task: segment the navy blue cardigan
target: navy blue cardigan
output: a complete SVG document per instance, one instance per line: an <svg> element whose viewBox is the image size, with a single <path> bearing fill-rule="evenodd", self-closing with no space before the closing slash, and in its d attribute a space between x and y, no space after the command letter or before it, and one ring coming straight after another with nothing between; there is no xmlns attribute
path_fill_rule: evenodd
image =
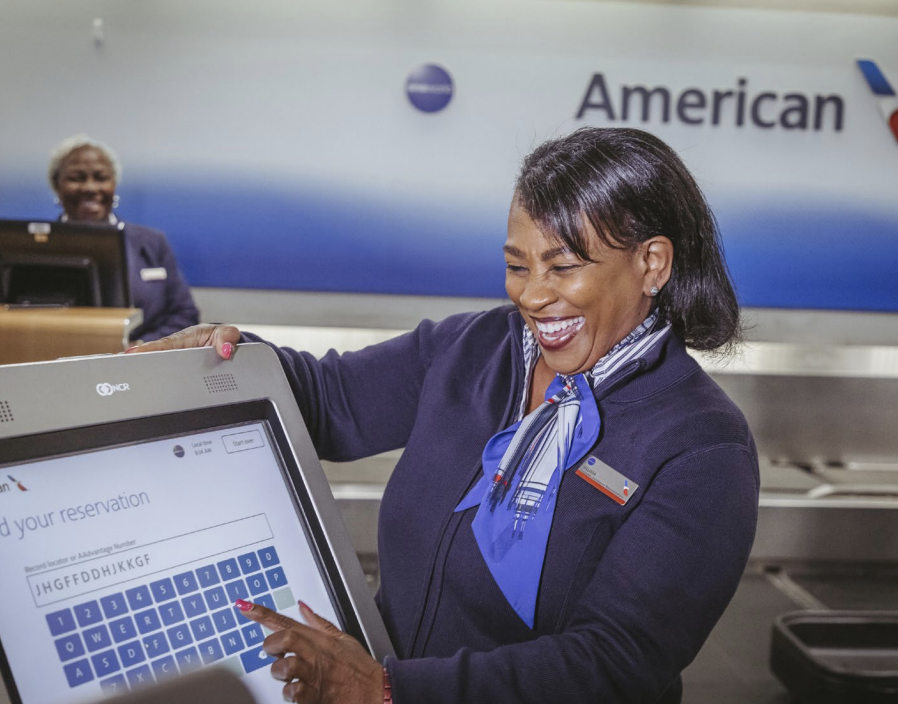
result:
<svg viewBox="0 0 898 704"><path fill-rule="evenodd" d="M164 235L161 231L126 222L124 228L131 294L135 306L143 311L143 323L133 330L130 336L132 340L153 341L199 322L199 313L193 301L189 287L178 266L174 255Z"/></svg>
<svg viewBox="0 0 898 704"><path fill-rule="evenodd" d="M360 351L338 355L332 351L319 361L307 353L280 350L282 361L319 454L329 460L350 460L401 447L406 447L384 493L379 526L381 582L378 604L399 658L387 660L396 704L470 704L474 702L680 702L680 672L692 661L735 591L746 564L755 531L759 483L756 450L742 413L686 352L683 342L673 335L597 394L603 431L592 453L640 486L623 507L569 470L561 483L539 594L535 629L528 628L506 602L481 558L470 525L476 510L452 511L481 474L480 454L488 438L511 423L523 391L521 317L513 307L504 307L483 313L454 316L436 324L426 320L414 332Z"/></svg>

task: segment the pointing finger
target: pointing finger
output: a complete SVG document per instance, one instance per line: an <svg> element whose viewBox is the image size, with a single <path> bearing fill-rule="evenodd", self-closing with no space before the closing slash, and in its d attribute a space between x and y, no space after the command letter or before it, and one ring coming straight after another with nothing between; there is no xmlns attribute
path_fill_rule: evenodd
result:
<svg viewBox="0 0 898 704"><path fill-rule="evenodd" d="M291 618L259 604L254 604L241 599L235 601L236 607L248 618L266 627L275 632L292 628L298 626L303 627L303 625Z"/></svg>

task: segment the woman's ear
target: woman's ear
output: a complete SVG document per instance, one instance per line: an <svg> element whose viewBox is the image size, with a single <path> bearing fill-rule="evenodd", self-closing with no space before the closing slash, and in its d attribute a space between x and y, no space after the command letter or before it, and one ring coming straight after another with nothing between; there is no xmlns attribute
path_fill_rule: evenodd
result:
<svg viewBox="0 0 898 704"><path fill-rule="evenodd" d="M670 278L673 263L674 249L672 242L665 236L657 236L642 242L644 265L645 263L644 294L648 296L655 296L666 285Z"/></svg>

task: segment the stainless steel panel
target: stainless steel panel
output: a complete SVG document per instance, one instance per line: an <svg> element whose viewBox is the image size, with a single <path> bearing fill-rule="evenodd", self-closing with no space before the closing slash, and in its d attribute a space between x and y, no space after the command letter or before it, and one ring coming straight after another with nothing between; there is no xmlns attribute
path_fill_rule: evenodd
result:
<svg viewBox="0 0 898 704"><path fill-rule="evenodd" d="M762 497L760 506L758 529L750 558L767 563L778 563L798 560L840 562L867 562L880 563L898 560L898 502L881 500L860 500L848 501L799 498Z"/></svg>
<svg viewBox="0 0 898 704"><path fill-rule="evenodd" d="M839 347L754 343L745 347L741 355L728 361L698 356L701 363L744 412L755 437L761 455L776 462L809 465L868 463L898 466L898 413L898 347Z"/></svg>

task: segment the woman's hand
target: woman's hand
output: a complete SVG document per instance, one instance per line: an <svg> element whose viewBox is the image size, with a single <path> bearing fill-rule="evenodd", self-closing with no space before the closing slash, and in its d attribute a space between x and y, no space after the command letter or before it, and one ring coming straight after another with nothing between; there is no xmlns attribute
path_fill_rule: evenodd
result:
<svg viewBox="0 0 898 704"><path fill-rule="evenodd" d="M225 359L230 359L240 338L240 331L233 326L223 325L202 324L190 327L155 341L137 345L126 350L125 353L137 353L211 346L216 348L219 355Z"/></svg>
<svg viewBox="0 0 898 704"><path fill-rule="evenodd" d="M275 632L264 639L263 648L269 655L279 658L271 667L272 677L287 683L283 689L284 700L305 704L343 704L350 702L361 704L382 704L384 677L382 666L367 653L358 641L315 613L304 602L299 602L300 612L309 625L301 624L288 617L260 605L238 600L237 605L244 615Z"/></svg>

